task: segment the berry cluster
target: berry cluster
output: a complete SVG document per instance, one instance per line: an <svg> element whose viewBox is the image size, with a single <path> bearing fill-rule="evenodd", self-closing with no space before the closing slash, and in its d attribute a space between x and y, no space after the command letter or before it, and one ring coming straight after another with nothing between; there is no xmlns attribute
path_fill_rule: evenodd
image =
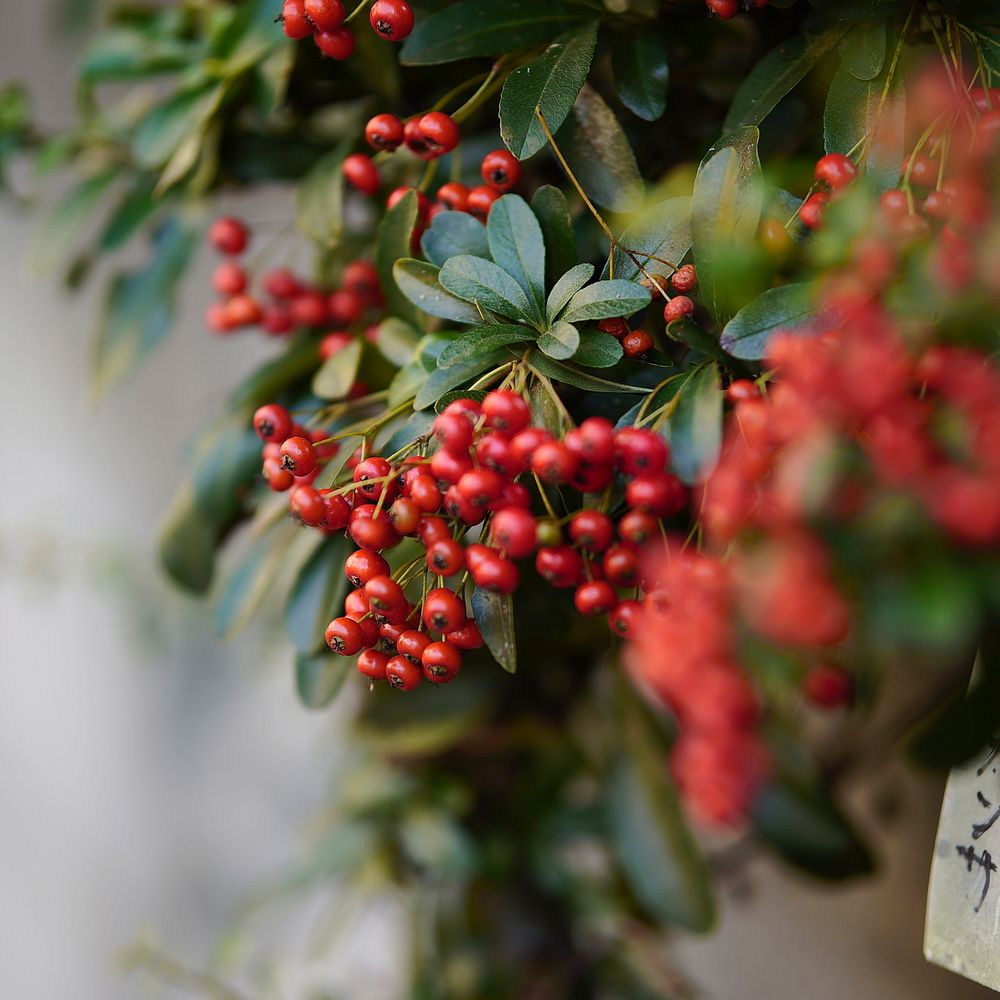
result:
<svg viewBox="0 0 1000 1000"><path fill-rule="evenodd" d="M830 153L820 158L816 163L814 174L816 182L821 188L808 196L801 205L799 211L799 218L803 225L812 230L817 230L822 227L824 214L826 207L832 199L845 190L855 181L859 174L858 168L849 157L838 153Z"/></svg>
<svg viewBox="0 0 1000 1000"><path fill-rule="evenodd" d="M346 25L347 15L342 0L284 0L282 11L278 18L286 35L294 40L312 37L322 55L338 60L346 60L353 54L356 42L353 33ZM414 14L407 0L375 0L369 12L369 21L376 34L389 41L402 41L413 31Z"/></svg>
<svg viewBox="0 0 1000 1000"><path fill-rule="evenodd" d="M369 323L367 334L372 340L377 334L376 322L384 306L377 270L370 262L362 260L351 261L344 269L338 286L330 290L320 288L286 268L274 268L261 275L259 293L251 292L249 272L236 259L249 245L249 231L245 223L236 218L224 217L215 221L209 229L208 238L212 246L227 257L212 273L212 286L222 298L209 306L205 318L206 327L214 333L227 333L258 325L271 336L283 336L298 328L332 326L338 328L321 342L320 353L324 359L353 338L343 328Z"/></svg>

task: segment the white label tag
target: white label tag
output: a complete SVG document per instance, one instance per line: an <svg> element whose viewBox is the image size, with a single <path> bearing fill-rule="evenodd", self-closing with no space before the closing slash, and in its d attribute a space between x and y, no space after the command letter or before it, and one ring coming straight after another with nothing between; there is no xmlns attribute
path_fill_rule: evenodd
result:
<svg viewBox="0 0 1000 1000"><path fill-rule="evenodd" d="M1000 992L1000 809L1000 748L984 752L979 760L952 771L947 782L932 863L925 928L924 951L927 960Z"/></svg>

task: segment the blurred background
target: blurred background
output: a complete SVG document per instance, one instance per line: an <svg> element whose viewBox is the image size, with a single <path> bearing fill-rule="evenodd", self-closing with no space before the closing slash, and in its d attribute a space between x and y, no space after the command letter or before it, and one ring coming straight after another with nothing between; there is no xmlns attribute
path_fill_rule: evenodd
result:
<svg viewBox="0 0 1000 1000"><path fill-rule="evenodd" d="M219 341L202 330L210 263L195 267L177 331L135 379L97 408L87 402L87 343L97 305L94 296L68 297L28 264L33 224L29 211L0 202L0 285L3 388L0 405L6 488L0 495L0 969L5 996L26 1000L119 1000L126 997L226 996L218 983L197 980L193 970L220 967L249 998L402 1000L396 945L404 931L400 904L364 908L328 889L260 909L247 904L305 857L310 820L323 810L338 757L338 710L309 714L297 702L279 624L263 621L233 644L215 639L205 609L172 591L158 572L153 536L181 472L184 444L214 413L223 394L270 351L254 336ZM674 953L681 968L711 997L830 1000L974 998L993 994L925 964L921 955L924 896L942 785L906 776L900 769L857 791L857 815L876 833L883 873L866 884L828 889L753 858L729 886L720 933L706 940L677 939ZM53 129L72 121L74 63L79 40L58 31L49 5L0 3L0 65L4 79L23 79L32 91L37 119ZM116 957L139 941L163 954L158 975L125 974ZM276 190L241 208L253 222L288 215L285 195Z"/></svg>

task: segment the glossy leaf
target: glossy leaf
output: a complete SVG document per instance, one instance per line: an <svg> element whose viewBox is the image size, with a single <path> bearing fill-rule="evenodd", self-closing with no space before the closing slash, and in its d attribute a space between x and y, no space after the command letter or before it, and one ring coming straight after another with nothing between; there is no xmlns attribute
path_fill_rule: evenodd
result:
<svg viewBox="0 0 1000 1000"><path fill-rule="evenodd" d="M653 33L634 31L623 31L615 36L612 46L612 64L616 94L625 106L641 119L652 122L661 117L665 110L669 77L669 68L663 41Z"/></svg>
<svg viewBox="0 0 1000 1000"><path fill-rule="evenodd" d="M505 349L477 354L474 358L443 368L439 368L432 372L420 387L416 394L413 405L415 410L425 409L433 404L445 393L475 379L491 368L511 358Z"/></svg>
<svg viewBox="0 0 1000 1000"><path fill-rule="evenodd" d="M507 147L520 159L527 159L545 146L547 141L536 113L536 107L540 109L550 130L555 133L567 118L589 73L596 46L598 24L594 21L561 36L540 56L515 70L506 80L500 99L500 135Z"/></svg>
<svg viewBox="0 0 1000 1000"><path fill-rule="evenodd" d="M430 227L424 234L421 240L421 249L429 261L440 268L451 256L468 255L490 259L490 249L487 237L486 227L476 218L465 212L444 211L435 216Z"/></svg>
<svg viewBox="0 0 1000 1000"><path fill-rule="evenodd" d="M342 165L348 151L347 145L342 145L319 160L296 189L296 224L301 232L323 246L333 246L343 230L343 209L345 186L342 170Z"/></svg>
<svg viewBox="0 0 1000 1000"><path fill-rule="evenodd" d="M544 185L537 190L532 198L531 207L541 225L546 247L546 286L551 286L567 271L577 263L576 240L566 198L560 189L550 185Z"/></svg>
<svg viewBox="0 0 1000 1000"><path fill-rule="evenodd" d="M562 151L586 193L599 205L615 211L628 211L636 207L642 198L644 185L630 144L614 114L596 90L585 84L557 138Z"/></svg>
<svg viewBox="0 0 1000 1000"><path fill-rule="evenodd" d="M471 602L474 617L487 647L497 663L510 673L517 672L517 646L514 625L513 599L511 595L500 595L477 588L473 591Z"/></svg>
<svg viewBox="0 0 1000 1000"><path fill-rule="evenodd" d="M359 339L355 339L330 356L317 371L312 383L312 393L322 399L341 399L347 396L356 381L363 351L363 342Z"/></svg>
<svg viewBox="0 0 1000 1000"><path fill-rule="evenodd" d="M533 0L506 0L502 4L492 0L461 0L427 16L420 17L415 28L402 47L401 62L405 65L429 65L450 62L477 56L486 56L509 52L549 40L574 23L594 18L592 10L559 0L539 4Z"/></svg>
<svg viewBox="0 0 1000 1000"><path fill-rule="evenodd" d="M344 563L355 547L342 533L322 540L299 570L285 606L284 617L286 632L300 653L308 655L326 649L324 633L327 624L342 611L343 602L348 590L348 581L344 572Z"/></svg>
<svg viewBox="0 0 1000 1000"><path fill-rule="evenodd" d="M140 165L149 168L162 167L189 136L198 133L217 110L225 92L223 86L213 81L201 81L187 88L175 92L143 118L133 133L132 150Z"/></svg>
<svg viewBox="0 0 1000 1000"><path fill-rule="evenodd" d="M212 520L194 504L194 498L189 488L184 488L180 492L161 526L159 534L159 553L161 563L173 582L191 594L204 595L209 589L213 580L217 529Z"/></svg>
<svg viewBox="0 0 1000 1000"><path fill-rule="evenodd" d="M355 671L356 657L343 657L326 650L313 655L297 652L295 660L295 677L296 691L300 701L306 708L317 710L327 707L339 693L348 677Z"/></svg>
<svg viewBox="0 0 1000 1000"><path fill-rule="evenodd" d="M575 266L565 273L556 283L549 294L546 305L546 318L551 322L562 310L567 305L574 295L590 281L594 273L594 266L588 263L583 263Z"/></svg>
<svg viewBox="0 0 1000 1000"><path fill-rule="evenodd" d="M388 317L379 324L375 345L379 352L392 364L397 367L403 367L413 359L421 336L414 327L407 323L394 317Z"/></svg>
<svg viewBox="0 0 1000 1000"><path fill-rule="evenodd" d="M396 262L393 268L393 277L401 293L419 310L429 315L465 324L481 324L485 318L474 306L451 294L441 287L439 280L440 269L431 264L413 259L404 259Z"/></svg>
<svg viewBox="0 0 1000 1000"><path fill-rule="evenodd" d="M533 306L533 317L540 321L543 317L543 308L545 301L545 242L538 219L527 204L519 195L507 194L493 204L488 217L487 230L490 255L495 263L517 281Z"/></svg>
<svg viewBox="0 0 1000 1000"><path fill-rule="evenodd" d="M211 428L198 439L190 462L195 506L217 524L224 524L239 514L260 472L261 460L260 440L254 432L249 422L241 414L225 420Z"/></svg>
<svg viewBox="0 0 1000 1000"><path fill-rule="evenodd" d="M720 341L722 348L737 358L757 360L765 356L769 338L776 331L797 328L809 323L818 311L811 294L811 286L805 282L770 288L738 312L723 330Z"/></svg>
<svg viewBox="0 0 1000 1000"><path fill-rule="evenodd" d="M722 439L723 397L718 370L713 362L694 370L677 393L678 399L670 420L668 429L671 448L671 462L673 470L685 483L692 484L702 481L712 469L717 461Z"/></svg>
<svg viewBox="0 0 1000 1000"><path fill-rule="evenodd" d="M616 279L596 282L582 289L572 297L562 317L568 323L608 318L629 316L648 305L651 299L650 291L634 281Z"/></svg>
<svg viewBox="0 0 1000 1000"><path fill-rule="evenodd" d="M617 339L610 335L597 330L580 330L580 344L573 359L579 364L588 367L604 368L613 366L622 360L624 351L621 344Z"/></svg>
<svg viewBox="0 0 1000 1000"><path fill-rule="evenodd" d="M580 345L580 334L576 327L565 321L559 321L552 326L538 338L538 348L549 357L559 360L565 360L573 357Z"/></svg>
<svg viewBox="0 0 1000 1000"><path fill-rule="evenodd" d="M531 350L527 360L531 368L555 381L587 391L611 393L626 393L645 394L649 392L649 388L611 381L590 374L575 367L547 357L538 350Z"/></svg>
<svg viewBox="0 0 1000 1000"><path fill-rule="evenodd" d="M872 23L856 25L841 41L839 47L839 53L843 64L851 75L861 80L871 80L878 76L883 68L886 52L886 22L877 21Z"/></svg>
<svg viewBox="0 0 1000 1000"><path fill-rule="evenodd" d="M397 285L394 270L396 263L410 254L418 215L418 199L415 191L408 191L399 202L386 212L378 228L375 253L375 263L378 270L382 292L392 313L398 317L414 323L419 322L419 314L410 299Z"/></svg>
<svg viewBox="0 0 1000 1000"><path fill-rule="evenodd" d="M639 220L624 230L620 237L621 246L633 252L638 261L619 247L614 248L602 274L603 279L613 275L615 279L637 280L641 277L640 264L648 274L667 277L674 271L672 265L678 266L692 246L691 199L687 197L677 197L661 202L646 212L641 213Z"/></svg>
<svg viewBox="0 0 1000 1000"><path fill-rule="evenodd" d="M531 341L537 336L537 332L525 326L499 324L480 328L464 333L446 346L437 359L438 368L446 368L459 363L465 363L485 353L507 345Z"/></svg>
<svg viewBox="0 0 1000 1000"><path fill-rule="evenodd" d="M439 280L445 290L483 309L512 319L530 322L534 319L535 309L522 288L512 276L492 262L466 255L461 255L449 259L440 271Z"/></svg>

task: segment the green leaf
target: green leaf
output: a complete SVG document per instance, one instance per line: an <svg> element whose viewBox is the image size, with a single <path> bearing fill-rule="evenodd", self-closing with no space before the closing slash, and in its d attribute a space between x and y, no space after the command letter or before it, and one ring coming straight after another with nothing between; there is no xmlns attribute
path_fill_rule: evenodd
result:
<svg viewBox="0 0 1000 1000"><path fill-rule="evenodd" d="M517 669L517 648L514 621L513 600L511 595L500 595L477 588L473 591L471 602L474 617L487 647L498 664L509 673L515 673Z"/></svg>
<svg viewBox="0 0 1000 1000"><path fill-rule="evenodd" d="M80 79L88 83L134 80L185 69L193 58L192 46L158 32L138 30L130 27L116 27L101 32L88 47L79 68Z"/></svg>
<svg viewBox="0 0 1000 1000"><path fill-rule="evenodd" d="M433 220L431 226L424 234L421 240L421 247L424 254L432 264L440 268L451 256L468 255L490 259L490 251L486 228L479 220L465 212L444 211L438 214Z"/></svg>
<svg viewBox="0 0 1000 1000"><path fill-rule="evenodd" d="M475 379L489 369L510 359L508 352L502 349L485 353L481 353L469 360L444 368L439 368L432 372L417 392L413 404L415 410L425 409L433 404L445 393Z"/></svg>
<svg viewBox="0 0 1000 1000"><path fill-rule="evenodd" d="M443 9L419 18L416 26L403 45L400 60L405 65L429 65L450 62L477 56L486 56L510 52L547 41L572 24L593 18L593 11L559 0L540 5L533 0L506 0L502 4L492 0L461 0Z"/></svg>
<svg viewBox="0 0 1000 1000"><path fill-rule="evenodd" d="M350 147L343 143L338 148L320 159L296 188L296 223L299 230L322 246L334 246L343 231L343 210L345 186L342 169L343 162Z"/></svg>
<svg viewBox="0 0 1000 1000"><path fill-rule="evenodd" d="M896 185L900 177L904 151L903 106L902 91L897 86L895 95L892 90L884 106L882 100L887 69L871 80L858 80L843 64L838 70L831 84L824 113L824 140L826 151L848 154L868 135L872 137L863 167L880 191Z"/></svg>
<svg viewBox="0 0 1000 1000"><path fill-rule="evenodd" d="M98 398L132 371L169 331L173 319L176 296L196 241L196 234L172 219L164 223L156 234L152 257L142 269L115 277L110 286L97 332L92 365L92 391Z"/></svg>
<svg viewBox="0 0 1000 1000"><path fill-rule="evenodd" d="M693 244L702 298L717 321L724 322L734 313L734 289L728 283L731 262L748 257L754 244L763 202L757 146L759 132L756 127L748 126L738 130L710 152L700 166L696 177L691 207Z"/></svg>
<svg viewBox="0 0 1000 1000"><path fill-rule="evenodd" d="M148 184L140 181L122 200L106 222L100 237L100 246L103 251L111 251L119 248L127 242L130 237L138 231L163 204L162 200L156 197Z"/></svg>
<svg viewBox="0 0 1000 1000"><path fill-rule="evenodd" d="M737 91L723 125L724 134L746 125L759 125L774 108L844 36L845 28L839 25L829 31L812 38L796 35L784 41L760 60L743 81Z"/></svg>
<svg viewBox="0 0 1000 1000"><path fill-rule="evenodd" d="M199 438L190 462L195 506L217 524L225 524L242 511L248 495L260 473L261 461L260 441L247 420L241 414L224 420Z"/></svg>
<svg viewBox="0 0 1000 1000"><path fill-rule="evenodd" d="M217 542L217 528L211 519L195 506L193 495L189 487L184 487L179 493L164 520L159 533L159 552L161 563L168 574L177 585L193 594L202 595L209 591L214 573L214 555Z"/></svg>
<svg viewBox="0 0 1000 1000"><path fill-rule="evenodd" d="M871 80L879 75L884 64L886 49L886 25L883 21L856 25L840 42L839 53L843 64L854 77L861 80Z"/></svg>
<svg viewBox="0 0 1000 1000"><path fill-rule="evenodd" d="M417 346L420 341L420 334L409 324L394 317L388 317L379 324L377 337L375 342L378 350L391 364L401 368L410 362L415 355Z"/></svg>
<svg viewBox="0 0 1000 1000"><path fill-rule="evenodd" d="M515 70L506 80L500 99L500 132L502 140L518 159L527 159L545 146L547 141L536 113L536 107L540 109L550 130L555 133L565 121L588 75L594 55L597 36L597 22L593 21L560 37L540 56Z"/></svg>
<svg viewBox="0 0 1000 1000"><path fill-rule="evenodd" d="M818 781L810 784L781 778L758 794L752 812L752 818L756 835L775 849L788 862L812 874L831 879L841 879L870 873L875 868L870 852Z"/></svg>
<svg viewBox="0 0 1000 1000"><path fill-rule="evenodd" d="M286 631L299 653L309 655L326 648L324 634L326 625L341 611L348 587L348 581L344 572L345 561L355 547L342 534L323 539L299 570L285 606L284 617Z"/></svg>
<svg viewBox="0 0 1000 1000"><path fill-rule="evenodd" d="M118 176L118 170L106 170L84 180L70 189L45 217L33 236L29 252L29 262L32 270L47 271L66 255L71 246L81 235L107 191Z"/></svg>
<svg viewBox="0 0 1000 1000"><path fill-rule="evenodd" d="M561 190L551 185L544 185L538 189L532 197L531 206L541 226L546 247L546 283L551 286L562 275L576 264L577 260L576 240L567 202Z"/></svg>
<svg viewBox="0 0 1000 1000"><path fill-rule="evenodd" d="M735 357L754 360L762 359L765 355L770 336L776 331L794 329L807 324L817 312L817 306L813 303L811 286L807 283L795 283L769 289L738 312L723 330L720 342L722 347Z"/></svg>
<svg viewBox="0 0 1000 1000"><path fill-rule="evenodd" d="M585 85L575 103L571 113L558 135L560 147L583 189L594 202L613 211L628 211L637 206L643 196L644 186L632 149L616 117L600 95L590 85Z"/></svg>
<svg viewBox="0 0 1000 1000"><path fill-rule="evenodd" d="M640 264L618 247L614 248L601 278L610 278L612 271L616 279L637 280L641 277L640 263L649 274L668 278L674 269L669 265L679 265L692 246L691 215L691 198L677 197L662 202L642 214L639 220L624 231L620 238L621 246L634 252Z"/></svg>
<svg viewBox="0 0 1000 1000"><path fill-rule="evenodd" d="M641 119L651 122L661 117L665 110L669 76L669 67L662 39L651 33L631 30L615 35L612 46L612 65L616 94L625 106Z"/></svg>
<svg viewBox="0 0 1000 1000"><path fill-rule="evenodd" d="M436 365L440 368L447 368L453 365L467 362L482 354L510 344L525 342L535 339L536 331L523 326L501 324L483 327L464 333L449 344L438 357Z"/></svg>
<svg viewBox="0 0 1000 1000"><path fill-rule="evenodd" d="M517 320L532 322L535 318L535 309L522 288L512 276L493 262L467 255L461 255L449 259L441 269L439 276L440 284L448 291L468 302L476 304L482 309Z"/></svg>
<svg viewBox="0 0 1000 1000"><path fill-rule="evenodd" d="M548 356L558 360L565 360L573 357L580 345L580 334L576 327L566 321L559 321L552 326L538 338L538 348Z"/></svg>
<svg viewBox="0 0 1000 1000"><path fill-rule="evenodd" d="M616 734L617 746L606 785L606 806L611 838L621 869L636 900L651 918L701 934L710 930L716 918L711 873L686 822L666 761L667 749L640 706L620 682L622 715Z"/></svg>
<svg viewBox="0 0 1000 1000"><path fill-rule="evenodd" d="M717 460L722 440L723 396L716 364L710 363L698 368L688 377L677 394L677 401L669 423L669 436L671 448L671 464L677 475L686 483L693 484L702 481L713 468Z"/></svg>
<svg viewBox="0 0 1000 1000"><path fill-rule="evenodd" d="M413 235L418 219L418 201L416 192L412 190L406 192L399 202L386 212L378 228L375 255L375 263L379 273L381 287L390 311L400 318L414 323L419 322L419 314L410 300L397 285L394 275L395 263L411 254Z"/></svg>
<svg viewBox="0 0 1000 1000"><path fill-rule="evenodd" d="M546 307L546 315L549 323L557 316L579 290L590 281L594 273L594 266L588 263L583 263L575 266L565 273L554 285L548 297Z"/></svg>
<svg viewBox="0 0 1000 1000"><path fill-rule="evenodd" d="M314 655L297 652L295 661L296 691L301 702L306 708L317 710L324 708L330 704L342 688L348 676L353 672L356 662L356 657L347 657L336 655L328 650Z"/></svg>
<svg viewBox="0 0 1000 1000"><path fill-rule="evenodd" d="M439 281L440 269L431 264L413 259L404 259L396 262L393 268L393 278L401 293L421 311L429 315L461 323L480 325L485 319L478 309L443 289Z"/></svg>
<svg viewBox="0 0 1000 1000"><path fill-rule="evenodd" d="M322 399L341 399L347 396L356 381L364 346L360 339L354 339L327 359L315 374L312 383L312 393Z"/></svg>
<svg viewBox="0 0 1000 1000"><path fill-rule="evenodd" d="M156 107L138 123L133 133L132 152L139 164L147 168L162 168L181 145L192 136L197 136L216 112L225 94L225 86L217 81L200 81L187 88L177 91Z"/></svg>
<svg viewBox="0 0 1000 1000"><path fill-rule="evenodd" d="M582 289L572 297L562 317L566 322L576 322L608 318L629 316L648 305L651 299L649 290L633 281L616 279L597 282Z"/></svg>
<svg viewBox="0 0 1000 1000"><path fill-rule="evenodd" d="M558 382L588 391L612 393L624 393L645 394L650 391L647 387L635 386L603 379L556 360L550 359L536 349L532 349L527 360L529 366L537 372Z"/></svg>
<svg viewBox="0 0 1000 1000"><path fill-rule="evenodd" d="M623 349L619 341L612 336L597 330L581 330L580 335L580 345L574 357L575 361L582 366L599 368L612 367L623 359Z"/></svg>
<svg viewBox="0 0 1000 1000"><path fill-rule="evenodd" d="M487 230L490 254L494 262L516 280L534 306L533 318L542 321L545 298L545 242L538 219L523 199L519 195L507 194L493 204L488 217Z"/></svg>

